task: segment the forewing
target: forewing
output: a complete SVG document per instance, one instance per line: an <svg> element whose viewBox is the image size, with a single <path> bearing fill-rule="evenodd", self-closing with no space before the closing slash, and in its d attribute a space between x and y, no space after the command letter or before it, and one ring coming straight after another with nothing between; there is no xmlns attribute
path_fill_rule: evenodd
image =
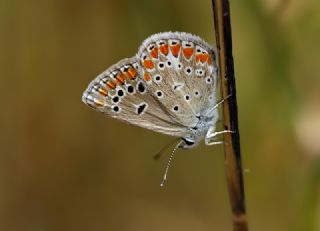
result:
<svg viewBox="0 0 320 231"><path fill-rule="evenodd" d="M112 66L98 76L91 82L83 94L82 98L83 102L94 109L114 118L121 120L125 122L166 134L176 136L182 136L185 134L186 128L173 120L170 116L166 114L163 107L150 91L148 81L149 79L143 77L143 72L138 59L134 57L129 59L125 59Z"/></svg>

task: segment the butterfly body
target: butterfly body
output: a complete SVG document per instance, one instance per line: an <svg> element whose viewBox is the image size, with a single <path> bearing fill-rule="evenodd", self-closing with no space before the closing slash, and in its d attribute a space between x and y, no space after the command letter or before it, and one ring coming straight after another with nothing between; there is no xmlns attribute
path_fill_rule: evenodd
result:
<svg viewBox="0 0 320 231"><path fill-rule="evenodd" d="M213 137L220 132L215 132L215 125L218 119L216 96L218 70L214 51L212 47L197 36L182 32L167 32L153 35L144 41L134 57L122 60L107 69L93 80L83 94L82 98L83 102L94 109L119 120L165 134L182 138L180 148L190 148L196 146L201 139L205 138L206 144L210 144Z"/></svg>

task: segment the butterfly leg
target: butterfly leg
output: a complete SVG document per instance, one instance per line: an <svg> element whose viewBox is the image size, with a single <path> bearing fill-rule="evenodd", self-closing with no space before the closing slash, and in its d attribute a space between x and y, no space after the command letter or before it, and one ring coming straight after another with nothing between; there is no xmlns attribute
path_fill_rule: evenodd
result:
<svg viewBox="0 0 320 231"><path fill-rule="evenodd" d="M205 143L207 144L205 145L215 145L224 144L224 141L210 141Z"/></svg>
<svg viewBox="0 0 320 231"><path fill-rule="evenodd" d="M215 132L214 129L215 131L215 126L211 126L213 127L210 127L206 135L205 140L205 144L207 145L211 145L222 144L225 142L221 141L214 141L214 138L218 135L226 133L234 133L234 131L228 130L219 131Z"/></svg>

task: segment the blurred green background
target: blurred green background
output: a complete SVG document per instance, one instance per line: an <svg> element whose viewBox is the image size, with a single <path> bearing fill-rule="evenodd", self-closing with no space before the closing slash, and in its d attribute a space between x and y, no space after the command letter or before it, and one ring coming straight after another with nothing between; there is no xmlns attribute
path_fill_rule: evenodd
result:
<svg viewBox="0 0 320 231"><path fill-rule="evenodd" d="M154 33L165 31L183 31L195 33L214 45L213 17L210 0L189 1L97 0L86 1L64 0L0 0L0 95L2 100L0 118L0 230L12 231L73 230L140 230L180 230L187 231L232 230L231 215L225 180L223 150L221 146L207 147L202 144L191 151L178 151L165 188L159 187L167 159L167 154L159 161L154 161L151 157L173 138L109 119L87 107L81 102L82 92L94 77L112 64L125 57L133 56L144 39ZM247 206L250 230L269 231L320 230L320 42L320 2L316 0L298 1L253 0L249 1L231 1L232 28L241 138Z"/></svg>

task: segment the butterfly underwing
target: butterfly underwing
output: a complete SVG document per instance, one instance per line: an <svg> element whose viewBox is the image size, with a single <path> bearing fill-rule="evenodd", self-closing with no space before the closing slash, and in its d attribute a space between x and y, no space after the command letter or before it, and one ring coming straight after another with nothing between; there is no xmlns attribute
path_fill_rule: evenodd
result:
<svg viewBox="0 0 320 231"><path fill-rule="evenodd" d="M229 131L216 132L215 128L218 118L218 113L216 95L218 79L218 68L214 49L207 43L199 37L185 32L166 32L152 35L143 42L135 56L124 59L113 65L96 77L83 93L82 100L85 104L102 113L125 122L168 135L182 137L179 147L188 148L196 146L200 140L204 138L207 145L216 144L212 139L218 134Z"/></svg>

